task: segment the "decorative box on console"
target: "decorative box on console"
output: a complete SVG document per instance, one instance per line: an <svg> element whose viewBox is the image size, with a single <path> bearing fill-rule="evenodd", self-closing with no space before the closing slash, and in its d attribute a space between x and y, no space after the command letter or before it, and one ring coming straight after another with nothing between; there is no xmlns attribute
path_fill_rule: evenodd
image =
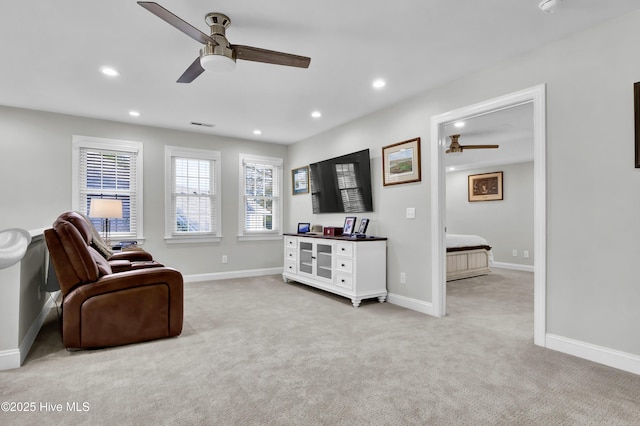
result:
<svg viewBox="0 0 640 426"><path fill-rule="evenodd" d="M324 230L324 235L327 236L341 236L343 232L343 228L341 227L325 227Z"/></svg>

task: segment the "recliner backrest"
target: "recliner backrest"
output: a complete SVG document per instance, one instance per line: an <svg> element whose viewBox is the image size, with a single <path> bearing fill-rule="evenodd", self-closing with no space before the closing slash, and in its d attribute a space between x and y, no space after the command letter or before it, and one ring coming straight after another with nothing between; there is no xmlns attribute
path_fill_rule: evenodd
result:
<svg viewBox="0 0 640 426"><path fill-rule="evenodd" d="M60 286L63 295L65 295L76 286L96 281L101 276L95 257L92 253L92 248L88 246L86 240L81 234L77 227L65 220L58 218L51 229L45 230L45 238L49 249L50 255ZM110 273L110 270L102 272Z"/></svg>

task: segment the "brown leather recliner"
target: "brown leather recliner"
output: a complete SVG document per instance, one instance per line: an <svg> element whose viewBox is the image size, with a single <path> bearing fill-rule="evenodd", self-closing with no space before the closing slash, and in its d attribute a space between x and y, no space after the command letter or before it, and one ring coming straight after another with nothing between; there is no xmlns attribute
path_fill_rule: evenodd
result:
<svg viewBox="0 0 640 426"><path fill-rule="evenodd" d="M130 270L113 274L110 264L89 243L88 237L80 232L77 227L62 215L54 223L52 229L45 230L45 238L62 293L62 335L65 348L91 348L121 345L180 335L182 330L183 318L183 276L173 268L157 267Z"/></svg>

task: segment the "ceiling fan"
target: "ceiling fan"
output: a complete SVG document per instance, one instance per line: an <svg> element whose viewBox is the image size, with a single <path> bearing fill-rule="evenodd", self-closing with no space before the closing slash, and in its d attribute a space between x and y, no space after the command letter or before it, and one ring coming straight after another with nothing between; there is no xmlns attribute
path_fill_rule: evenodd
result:
<svg viewBox="0 0 640 426"><path fill-rule="evenodd" d="M179 78L177 83L190 83L203 72L210 69L218 71L231 71L235 66L236 59L303 68L309 68L310 58L296 55L247 46L230 44L225 36L225 32L231 23L230 19L222 13L208 13L205 17L205 21L210 28L211 35L207 35L158 4L154 2L138 1L139 5L197 41L203 44L200 54Z"/></svg>
<svg viewBox="0 0 640 426"><path fill-rule="evenodd" d="M486 149L499 148L499 145L460 145L458 141L460 134L450 135L451 141L449 148L444 152L448 154L451 153L462 153L466 149Z"/></svg>

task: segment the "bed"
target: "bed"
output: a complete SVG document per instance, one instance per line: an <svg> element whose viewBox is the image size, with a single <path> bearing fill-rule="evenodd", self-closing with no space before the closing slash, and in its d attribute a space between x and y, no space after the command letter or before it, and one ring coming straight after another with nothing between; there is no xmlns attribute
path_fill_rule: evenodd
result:
<svg viewBox="0 0 640 426"><path fill-rule="evenodd" d="M489 266L493 259L491 248L486 239L476 235L446 234L447 260L447 281L457 280L467 278L483 275L490 273Z"/></svg>

